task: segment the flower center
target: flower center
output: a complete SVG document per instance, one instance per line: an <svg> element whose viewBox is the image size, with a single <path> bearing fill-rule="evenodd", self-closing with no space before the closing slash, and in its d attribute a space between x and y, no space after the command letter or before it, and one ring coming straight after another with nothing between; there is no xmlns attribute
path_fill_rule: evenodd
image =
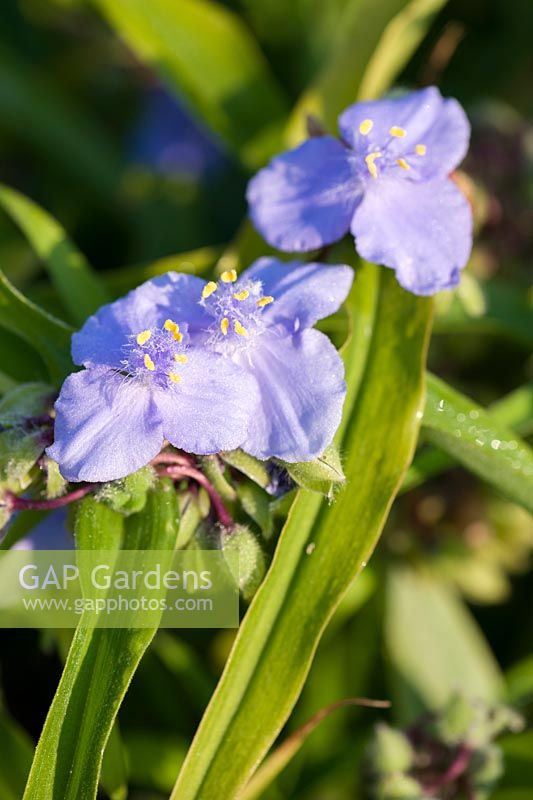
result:
<svg viewBox="0 0 533 800"><path fill-rule="evenodd" d="M124 358L122 362L124 371L127 376L146 381L152 381L162 388L180 383L183 378L182 372L189 359L186 353L189 335L173 320L167 319L162 328L148 328L129 337L127 343L123 346Z"/></svg>
<svg viewBox="0 0 533 800"><path fill-rule="evenodd" d="M262 285L260 281L248 280L237 281L237 274L235 270L229 270L222 273L219 284L211 280L204 286L200 303L214 320L208 330L210 343L225 352L232 352L249 347L252 341L266 329L263 317L263 309L275 301L273 297L262 295Z"/></svg>
<svg viewBox="0 0 533 800"><path fill-rule="evenodd" d="M403 128L396 125L392 125L388 132L390 138L384 145L382 149L372 144L364 158L366 167L372 178L377 179L380 174L376 161L383 158L382 167L382 171L391 167L398 167L405 171L409 171L415 164L417 159L426 155L427 149L426 145L420 143L415 145L413 150L403 154L407 157L399 157L387 153L387 149L393 140L398 139L404 139L407 135L407 131ZM367 137L374 127L374 122L370 119L364 119L359 126L359 132L362 136Z"/></svg>

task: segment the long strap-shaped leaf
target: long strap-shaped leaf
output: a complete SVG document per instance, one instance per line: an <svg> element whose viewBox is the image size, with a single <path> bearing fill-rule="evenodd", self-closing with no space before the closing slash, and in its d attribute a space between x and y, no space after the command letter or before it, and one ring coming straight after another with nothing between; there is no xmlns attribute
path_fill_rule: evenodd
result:
<svg viewBox="0 0 533 800"><path fill-rule="evenodd" d="M52 381L59 384L72 369L72 363L70 357L70 341L72 329L64 323L43 310L23 296L9 281L0 269L0 326L7 329L21 338L34 347L41 356L47 368Z"/></svg>
<svg viewBox="0 0 533 800"><path fill-rule="evenodd" d="M438 447L528 510L533 512L533 449L515 433L484 409L431 374L428 378L428 394L424 417L424 435L430 442Z"/></svg>
<svg viewBox="0 0 533 800"><path fill-rule="evenodd" d="M155 67L170 86L186 97L191 106L244 160L256 165L263 157L263 144L255 151L255 139L264 137L265 129L281 129L288 109L284 95L255 41L240 18L220 3L206 0L114 0L94 0L97 6L141 58Z"/></svg>
<svg viewBox="0 0 533 800"><path fill-rule="evenodd" d="M0 183L0 205L20 227L38 256L42 259L73 322L82 324L88 316L109 300L107 293L97 277L92 271L83 255L74 245L58 222L45 211L23 195Z"/></svg>
<svg viewBox="0 0 533 800"><path fill-rule="evenodd" d="M271 569L247 614L217 690L205 714L173 792L171 800L214 800L237 797L286 721L300 693L325 626L354 577L361 571L375 546L392 501L411 458L416 440L423 401L425 357L431 307L429 302L404 293L389 272L367 265L364 269L367 294L379 286L371 326L372 336L366 342L355 337L345 354L350 382L359 386L345 430L347 486L330 508L316 496L302 491L295 502L279 542ZM360 284L349 302L352 313L362 300Z"/></svg>
<svg viewBox="0 0 533 800"><path fill-rule="evenodd" d="M43 729L23 800L95 800L103 752L120 705L139 662L155 634L155 629L96 629L83 618L74 637L62 678ZM124 531L124 544L127 549L173 550L177 536L178 514L177 498L171 485L162 482L150 495L143 511L127 519L124 527L122 517L90 498L82 502L77 522L77 543L83 549L114 549L119 546Z"/></svg>

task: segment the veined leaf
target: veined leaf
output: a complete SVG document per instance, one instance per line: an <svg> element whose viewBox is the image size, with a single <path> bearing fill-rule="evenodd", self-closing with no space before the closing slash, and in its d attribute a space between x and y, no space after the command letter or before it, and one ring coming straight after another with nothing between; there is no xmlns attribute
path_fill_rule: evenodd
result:
<svg viewBox="0 0 533 800"><path fill-rule="evenodd" d="M88 317L109 299L108 295L99 279L92 271L84 256L69 239L61 226L45 211L23 195L0 183L0 205L21 229L48 271L52 280L73 323L81 325Z"/></svg>
<svg viewBox="0 0 533 800"><path fill-rule="evenodd" d="M502 492L512 500L533 513L533 450L511 430L494 419L490 413L434 376L429 376L427 399L423 422L425 438Z"/></svg>
<svg viewBox="0 0 533 800"><path fill-rule="evenodd" d="M48 370L51 380L56 384L61 383L64 378L73 368L70 356L70 342L72 330L68 325L44 311L24 297L7 279L0 269L0 325L20 337L36 350L41 356Z"/></svg>
<svg viewBox="0 0 533 800"><path fill-rule="evenodd" d="M61 681L48 715L38 746L24 797L28 800L95 800L103 752L115 720L116 715L136 668L155 633L155 629L116 629L94 628L91 613L82 618L74 637ZM150 494L144 510L126 519L92 498L85 499L79 508L76 528L77 544L80 549L116 549L123 543L125 549L173 549L177 536L178 502L172 484L161 482Z"/></svg>
<svg viewBox="0 0 533 800"><path fill-rule="evenodd" d="M205 0L133 0L93 0L136 53L146 62L152 65L176 92L185 96L191 106L230 146L238 151L243 159L256 164L262 160L262 147L258 141L267 135L268 130L279 131L288 111L285 99L255 41L238 17L220 4Z"/></svg>
<svg viewBox="0 0 533 800"><path fill-rule="evenodd" d="M489 407L488 412L492 420L511 429L524 436L529 435L533 430L533 384L528 384L516 390ZM437 475L456 465L456 460L448 453L433 447L425 447L415 458L406 476L401 492L405 492L417 487L433 476Z"/></svg>
<svg viewBox="0 0 533 800"><path fill-rule="evenodd" d="M336 502L330 507L316 494L300 491L279 541L273 563L246 616L216 692L206 712L176 784L172 798L182 800L237 796L275 739L299 696L323 630L355 576L361 571L372 552L415 445L423 396L423 371L431 306L428 301L406 294L387 271L366 264L364 269L369 286L375 286L377 295L370 336L361 342L354 338L345 352L349 382L360 388L351 397L344 433L346 487L339 492ZM348 307L356 319L359 293L353 292ZM402 396L402 403L391 403L391 396Z"/></svg>

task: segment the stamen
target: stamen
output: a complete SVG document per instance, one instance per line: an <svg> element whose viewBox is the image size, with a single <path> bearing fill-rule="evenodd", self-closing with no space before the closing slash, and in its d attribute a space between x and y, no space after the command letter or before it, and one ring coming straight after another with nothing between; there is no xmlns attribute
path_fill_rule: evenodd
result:
<svg viewBox="0 0 533 800"><path fill-rule="evenodd" d="M181 382L182 378L181 376L176 373L171 372L167 374L169 375L168 376L173 383L177 383Z"/></svg>
<svg viewBox="0 0 533 800"><path fill-rule="evenodd" d="M264 296L257 301L257 306L261 308L270 304L274 302L274 297L270 296Z"/></svg>
<svg viewBox="0 0 533 800"><path fill-rule="evenodd" d="M144 364L145 368L151 371L155 371L155 365L153 361L149 355L145 353L144 360Z"/></svg>
<svg viewBox="0 0 533 800"><path fill-rule="evenodd" d="M406 160L402 158L396 160L396 162L398 166L407 171L410 170L410 167Z"/></svg>
<svg viewBox="0 0 533 800"><path fill-rule="evenodd" d="M178 363L183 364L187 364L188 362L188 356L184 354L174 354L174 360Z"/></svg>
<svg viewBox="0 0 533 800"><path fill-rule="evenodd" d="M426 145L422 144L417 144L415 147L415 151L417 155L423 156L427 153L427 149Z"/></svg>
<svg viewBox="0 0 533 800"><path fill-rule="evenodd" d="M136 338L137 343L141 346L143 346L150 339L152 335L151 331L147 329L139 333Z"/></svg>
<svg viewBox="0 0 533 800"><path fill-rule="evenodd" d="M359 131L361 135L365 136L369 134L373 127L374 122L370 119L365 119L360 123L359 127Z"/></svg>
<svg viewBox="0 0 533 800"><path fill-rule="evenodd" d="M224 336L226 336L228 332L229 326L229 320L226 316L221 320L220 327L221 331Z"/></svg>
<svg viewBox="0 0 533 800"><path fill-rule="evenodd" d="M401 138L405 137L406 135L406 130L403 128L396 126L392 126L389 131L389 134L394 137Z"/></svg>
<svg viewBox="0 0 533 800"><path fill-rule="evenodd" d="M371 175L376 180L378 176L378 170L374 163L377 159L382 157L382 154L378 152L373 152L375 153L371 153L365 157L365 161L368 169Z"/></svg>
<svg viewBox="0 0 533 800"><path fill-rule="evenodd" d="M237 334L244 337L248 336L248 332L244 326L237 320L235 320L234 325L234 329Z"/></svg>
<svg viewBox="0 0 533 800"><path fill-rule="evenodd" d="M239 292L235 293L234 293L233 297L238 301L244 301L249 298L250 292L246 289Z"/></svg>
<svg viewBox="0 0 533 800"><path fill-rule="evenodd" d="M213 281L209 281L204 287L202 291L202 299L205 299L212 295L217 289L218 287L217 283Z"/></svg>
<svg viewBox="0 0 533 800"><path fill-rule="evenodd" d="M235 269L231 269L231 270L224 271L221 275L221 280L225 283L232 283L236 281L237 279L237 273Z"/></svg>
<svg viewBox="0 0 533 800"><path fill-rule="evenodd" d="M173 334L174 338L177 342L181 342L184 336L180 332L179 325L173 321L169 319L167 319L164 324L164 329Z"/></svg>

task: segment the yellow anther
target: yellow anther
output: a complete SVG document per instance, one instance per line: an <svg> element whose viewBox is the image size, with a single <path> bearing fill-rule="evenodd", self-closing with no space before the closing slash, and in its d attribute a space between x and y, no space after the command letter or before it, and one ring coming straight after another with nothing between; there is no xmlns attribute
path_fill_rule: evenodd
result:
<svg viewBox="0 0 533 800"><path fill-rule="evenodd" d="M220 327L222 333L225 337L227 335L229 327L229 319L226 317L221 320Z"/></svg>
<svg viewBox="0 0 533 800"><path fill-rule="evenodd" d="M136 338L137 343L141 346L143 346L151 337L151 331L147 329L139 333Z"/></svg>
<svg viewBox="0 0 533 800"><path fill-rule="evenodd" d="M174 354L174 360L178 363L183 364L187 364L188 362L188 356L184 354Z"/></svg>
<svg viewBox="0 0 533 800"><path fill-rule="evenodd" d="M144 360L144 364L145 368L151 371L155 371L155 365L153 361L149 355L145 353Z"/></svg>
<svg viewBox="0 0 533 800"><path fill-rule="evenodd" d="M174 339L178 342L182 342L183 336L180 332L179 325L173 321L169 319L167 319L164 324L164 329L169 332L173 334Z"/></svg>
<svg viewBox="0 0 533 800"><path fill-rule="evenodd" d="M378 176L378 170L374 163L377 159L382 157L380 152L371 153L365 157L365 161L368 169L371 175L376 180Z"/></svg>
<svg viewBox="0 0 533 800"><path fill-rule="evenodd" d="M237 334L244 337L248 336L248 332L244 326L238 321L236 320L234 323L234 329Z"/></svg>
<svg viewBox="0 0 533 800"><path fill-rule="evenodd" d="M171 372L167 374L169 375L168 376L173 383L177 383L181 382L182 378L179 374Z"/></svg>
<svg viewBox="0 0 533 800"><path fill-rule="evenodd" d="M402 158L396 160L397 165L406 171L410 169L410 167L406 160Z"/></svg>
<svg viewBox="0 0 533 800"><path fill-rule="evenodd" d="M264 296L257 301L257 306L261 308L270 304L274 302L274 297L270 296Z"/></svg>
<svg viewBox="0 0 533 800"><path fill-rule="evenodd" d="M415 147L415 151L417 155L423 156L427 153L427 149L426 145L422 144L417 144Z"/></svg>
<svg viewBox="0 0 533 800"><path fill-rule="evenodd" d="M238 301L244 301L248 298L250 294L248 290L242 290L242 291L235 293L234 293L233 297Z"/></svg>
<svg viewBox="0 0 533 800"><path fill-rule="evenodd" d="M373 127L374 122L370 119L365 119L360 123L359 127L359 131L361 135L365 136L369 134Z"/></svg>
<svg viewBox="0 0 533 800"><path fill-rule="evenodd" d="M389 131L389 134L394 137L401 138L405 137L406 135L406 131L404 128L396 126L392 126Z"/></svg>
<svg viewBox="0 0 533 800"><path fill-rule="evenodd" d="M212 295L217 289L218 287L217 283L213 281L209 281L204 287L202 291L202 299L205 299Z"/></svg>
<svg viewBox="0 0 533 800"><path fill-rule="evenodd" d="M237 279L237 273L235 269L231 269L231 270L224 271L221 275L221 280L225 283L232 283L236 281Z"/></svg>

